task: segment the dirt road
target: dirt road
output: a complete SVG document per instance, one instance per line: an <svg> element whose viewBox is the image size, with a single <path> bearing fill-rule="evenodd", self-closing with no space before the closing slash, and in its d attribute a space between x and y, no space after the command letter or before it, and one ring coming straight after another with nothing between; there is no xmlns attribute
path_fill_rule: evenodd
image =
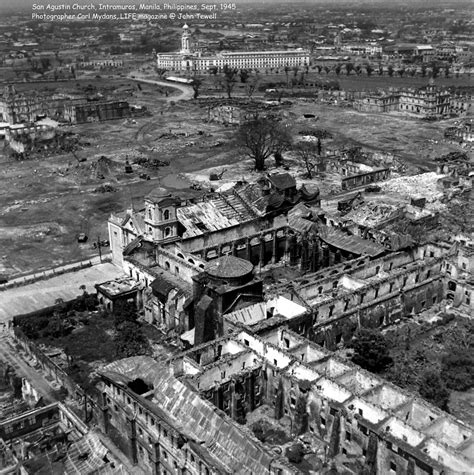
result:
<svg viewBox="0 0 474 475"><path fill-rule="evenodd" d="M170 87L180 90L180 96L171 96L166 99L167 102L192 99L194 95L193 89L191 87L180 84L163 81L154 80L146 78L143 74L138 71L132 71L127 77L138 82L142 82L147 84L151 84L161 86Z"/></svg>

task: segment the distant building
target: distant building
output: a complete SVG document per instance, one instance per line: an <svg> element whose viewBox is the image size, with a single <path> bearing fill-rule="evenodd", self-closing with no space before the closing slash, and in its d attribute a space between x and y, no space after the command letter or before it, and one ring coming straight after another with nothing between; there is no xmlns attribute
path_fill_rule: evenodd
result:
<svg viewBox="0 0 474 475"><path fill-rule="evenodd" d="M81 101L64 105L64 110L63 119L71 123L76 123L95 122L116 119L126 118L131 116L132 114L128 101L103 101L99 102L91 101Z"/></svg>
<svg viewBox="0 0 474 475"><path fill-rule="evenodd" d="M216 68L220 71L226 66L239 69L258 69L303 66L310 65L309 51L301 49L296 50L268 51L253 51L221 52L213 56L203 56L199 51L193 51L189 29L188 25L184 25L182 39L182 47L179 53L166 53L157 55L157 68L173 71L197 71L204 72L208 71L212 68Z"/></svg>
<svg viewBox="0 0 474 475"><path fill-rule="evenodd" d="M382 113L396 111L405 112L427 116L431 116L447 114L466 115L472 111L473 97L470 95L455 95L445 89L436 87L431 81L429 85L418 89L401 89L381 95L372 94L355 101L354 106L357 110L365 112L380 112Z"/></svg>
<svg viewBox="0 0 474 475"><path fill-rule="evenodd" d="M5 122L11 125L18 124L29 124L46 117L71 123L80 123L124 118L132 116L132 111L127 101L120 100L98 101L87 101L83 98L73 98L69 96L39 94L35 92L18 93L13 86L7 86L0 98L0 122Z"/></svg>

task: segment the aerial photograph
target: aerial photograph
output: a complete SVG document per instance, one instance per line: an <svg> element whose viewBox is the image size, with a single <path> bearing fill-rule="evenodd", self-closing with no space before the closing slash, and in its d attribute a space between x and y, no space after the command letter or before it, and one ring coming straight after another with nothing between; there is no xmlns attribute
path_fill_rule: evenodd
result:
<svg viewBox="0 0 474 475"><path fill-rule="evenodd" d="M0 475L232 475L474 475L474 3L463 0L0 0Z"/></svg>

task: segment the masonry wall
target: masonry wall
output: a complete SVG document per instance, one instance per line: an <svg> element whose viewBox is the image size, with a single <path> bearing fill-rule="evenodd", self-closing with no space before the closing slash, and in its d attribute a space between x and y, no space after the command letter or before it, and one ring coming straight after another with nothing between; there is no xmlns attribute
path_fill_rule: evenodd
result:
<svg viewBox="0 0 474 475"><path fill-rule="evenodd" d="M144 406L133 392L123 385L118 386L113 382L105 379L102 388L102 416L101 425L106 434L113 440L132 462L150 474L157 475L164 473L176 473L179 466L186 473L193 475L213 474L218 475L216 471L211 469L195 450L189 446L175 429L156 414Z"/></svg>

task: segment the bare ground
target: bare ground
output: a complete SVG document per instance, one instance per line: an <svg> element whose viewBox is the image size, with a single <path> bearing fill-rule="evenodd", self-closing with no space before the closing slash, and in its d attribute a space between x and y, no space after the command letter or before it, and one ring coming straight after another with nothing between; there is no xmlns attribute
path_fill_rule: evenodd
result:
<svg viewBox="0 0 474 475"><path fill-rule="evenodd" d="M141 84L142 90L135 89L130 100L132 104L145 105L154 116L138 118L134 121L121 120L74 126L73 130L80 134L82 142L91 143L77 153L88 160L79 164L71 154L19 162L7 158L4 151L0 151L0 245L3 251L0 256L0 270L13 275L88 257L97 253L91 244L91 240L107 238L107 219L111 212L121 211L133 205L136 210L143 206L143 198L153 187L160 185L176 191L185 189L191 181L200 181L209 186L208 178L211 172L227 169L222 181L212 182L214 189L227 182L244 177L251 180L257 176L252 170L252 162L242 160L243 155L233 140L235 128L206 123L206 110L193 102L167 103L158 86ZM335 139L323 142L323 148L360 144L372 150L391 152L413 167L433 168L432 158L458 147L441 141L443 130L451 121L427 122L398 115L370 115L331 106L301 101L295 101L285 116L295 127L295 132L313 126L331 131ZM134 164L134 174L124 174L124 163L127 158L131 161L140 154L155 159L169 161L169 165L155 169L143 168ZM321 188L333 188L339 177L324 176L314 180ZM102 155L109 159L101 180L96 163ZM111 184L117 191L108 193L96 193L95 189L105 183ZM290 153L286 158L301 182L303 170L295 165ZM85 231L90 237L88 244L77 244L77 234ZM309 111L320 118L316 121L303 120L302 114ZM94 86L110 85L110 79L94 79ZM111 84L116 88L129 86L130 81L126 79ZM150 175L150 181L140 179L139 174L144 172ZM268 163L270 173L275 171L272 158Z"/></svg>

